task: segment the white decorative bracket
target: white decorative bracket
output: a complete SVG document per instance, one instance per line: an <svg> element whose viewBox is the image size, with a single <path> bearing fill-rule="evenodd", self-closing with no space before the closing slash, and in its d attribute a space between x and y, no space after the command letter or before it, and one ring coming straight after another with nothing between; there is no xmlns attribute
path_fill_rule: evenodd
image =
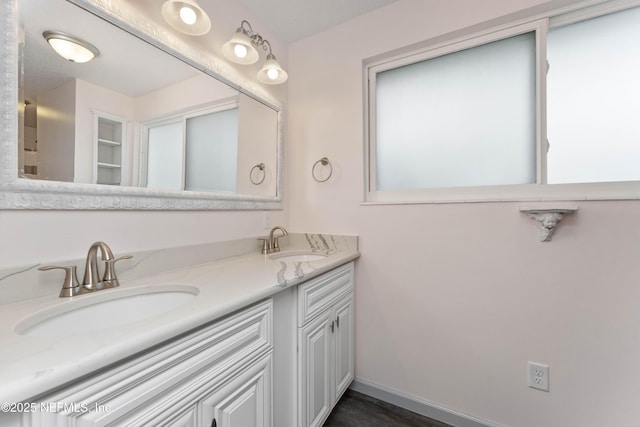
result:
<svg viewBox="0 0 640 427"><path fill-rule="evenodd" d="M539 222L540 226L539 225L538 237L541 242L549 242L558 223L563 219L566 214L572 213L578 210L578 206L570 206L572 207L554 208L551 207L547 208L538 208L532 207L520 208L520 211L526 214L531 218Z"/></svg>

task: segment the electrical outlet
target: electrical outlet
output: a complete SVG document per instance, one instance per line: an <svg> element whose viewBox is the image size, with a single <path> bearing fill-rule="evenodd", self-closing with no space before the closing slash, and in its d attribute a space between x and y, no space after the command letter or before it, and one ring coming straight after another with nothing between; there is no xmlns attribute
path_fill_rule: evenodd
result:
<svg viewBox="0 0 640 427"><path fill-rule="evenodd" d="M549 366L547 365L528 361L528 386L532 388L538 389L544 391L549 391Z"/></svg>

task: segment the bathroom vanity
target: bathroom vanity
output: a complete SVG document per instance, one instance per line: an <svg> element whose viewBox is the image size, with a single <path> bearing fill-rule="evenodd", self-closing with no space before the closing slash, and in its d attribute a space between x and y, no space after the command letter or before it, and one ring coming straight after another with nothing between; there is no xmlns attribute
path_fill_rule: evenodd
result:
<svg viewBox="0 0 640 427"><path fill-rule="evenodd" d="M289 235L280 253L263 256L254 240L229 242L135 254L133 259L122 261L119 288L63 299L54 286L47 295L4 304L0 313L2 350L0 354L0 402L6 402L0 415L2 426L104 426L108 425L235 426L320 426L353 378L354 318L353 314L354 282L353 262L359 255L355 236ZM31 268L0 281L1 287L46 273ZM125 309L123 304L139 304L140 309ZM99 313L97 322L89 319L92 312ZM164 264L165 270L148 273ZM69 313L83 317L66 319ZM150 305L157 311L145 312Z"/></svg>

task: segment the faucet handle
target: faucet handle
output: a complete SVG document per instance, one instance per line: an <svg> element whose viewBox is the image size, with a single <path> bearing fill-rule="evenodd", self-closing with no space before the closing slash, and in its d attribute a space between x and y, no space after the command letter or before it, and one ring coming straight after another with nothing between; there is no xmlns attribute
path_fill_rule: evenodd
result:
<svg viewBox="0 0 640 427"><path fill-rule="evenodd" d="M113 259L106 260L104 261L105 265L105 271L102 280L104 287L119 287L119 282L117 278L115 267L115 263L122 260L134 258L130 255L126 255L121 257Z"/></svg>
<svg viewBox="0 0 640 427"><path fill-rule="evenodd" d="M263 242L262 244L261 253L264 254L268 254L270 251L270 246L269 241L270 243L270 238L266 236L264 237L259 237L256 239Z"/></svg>
<svg viewBox="0 0 640 427"><path fill-rule="evenodd" d="M65 276L62 288L59 295L61 297L71 297L77 295L81 292L81 288L77 278L77 266L43 266L37 269L41 271L46 271L54 269L60 269L65 270Z"/></svg>

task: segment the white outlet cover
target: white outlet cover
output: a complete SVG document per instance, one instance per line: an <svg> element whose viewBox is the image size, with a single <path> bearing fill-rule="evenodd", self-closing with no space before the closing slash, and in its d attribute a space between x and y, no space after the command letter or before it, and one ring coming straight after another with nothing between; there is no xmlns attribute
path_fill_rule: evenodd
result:
<svg viewBox="0 0 640 427"><path fill-rule="evenodd" d="M529 361L527 367L528 365L528 386L532 388L544 391L549 391L549 366L544 364Z"/></svg>

